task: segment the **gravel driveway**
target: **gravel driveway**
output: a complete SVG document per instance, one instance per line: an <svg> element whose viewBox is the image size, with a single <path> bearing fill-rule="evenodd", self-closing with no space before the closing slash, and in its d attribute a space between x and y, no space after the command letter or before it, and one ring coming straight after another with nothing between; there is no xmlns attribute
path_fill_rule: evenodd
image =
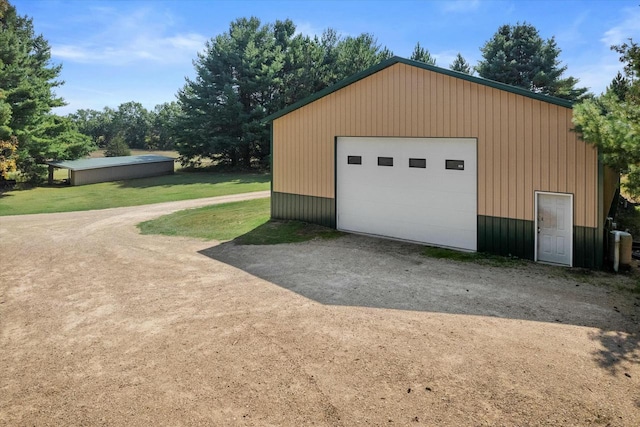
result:
<svg viewBox="0 0 640 427"><path fill-rule="evenodd" d="M211 199L73 213L0 217L0 425L250 425L427 425L432 426L499 425L583 425L640 426L640 299L634 294L568 277L564 270L536 265L502 268L432 259L421 256L417 246L353 235L292 245L250 246L139 234L134 224L179 209L269 194L265 192Z"/></svg>

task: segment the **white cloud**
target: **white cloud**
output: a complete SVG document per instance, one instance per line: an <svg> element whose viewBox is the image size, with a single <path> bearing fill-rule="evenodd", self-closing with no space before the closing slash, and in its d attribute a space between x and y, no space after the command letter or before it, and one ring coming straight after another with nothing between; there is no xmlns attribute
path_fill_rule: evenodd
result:
<svg viewBox="0 0 640 427"><path fill-rule="evenodd" d="M599 95L605 91L607 86L611 83L612 79L621 68L617 59L614 63L601 61L596 64L580 67L574 67L574 71L569 74L579 79L578 87L586 87L596 95Z"/></svg>
<svg viewBox="0 0 640 427"><path fill-rule="evenodd" d="M629 8L623 10L625 17L623 21L606 31L601 39L601 41L608 46L624 43L630 38L636 38L640 37L640 8Z"/></svg>
<svg viewBox="0 0 640 427"><path fill-rule="evenodd" d="M607 87L618 72L622 70L623 65L620 61L617 53L609 49L609 46L604 44L597 48L578 57L573 57L567 62L570 66L565 75L570 75L579 79L578 87L587 87L594 95L599 95L605 91Z"/></svg>
<svg viewBox="0 0 640 427"><path fill-rule="evenodd" d="M84 19L90 19L96 23L93 32L80 41L71 43L58 43L52 42L52 56L64 60L82 63L92 63L114 65L126 65L136 62L151 62L159 64L180 64L194 58L197 52L203 49L207 38L197 33L176 31L174 21L168 14L161 14L149 9L141 9L125 14L113 9L101 8L91 11L96 15ZM98 21L95 16L101 16Z"/></svg>
<svg viewBox="0 0 640 427"><path fill-rule="evenodd" d="M569 45L579 45L585 43L585 38L583 34L583 27L589 15L589 11L585 10L574 18L570 24L563 27L555 36L558 45L565 47Z"/></svg>
<svg viewBox="0 0 640 427"><path fill-rule="evenodd" d="M607 30L603 32L599 40L601 44L592 44L579 49L574 49L574 55L562 62L570 66L565 75L570 75L579 79L578 87L588 87L590 91L597 95L603 93L617 73L622 70L623 65L619 60L619 54L611 50L609 46L626 42L630 37L637 41L640 36L640 8L625 8L620 11L620 20ZM573 41L570 36L577 35L580 25L584 25L582 21L582 15L579 15L570 26L567 33L560 33L558 38L562 44ZM573 38L574 44L585 44ZM561 41L560 34L564 36Z"/></svg>

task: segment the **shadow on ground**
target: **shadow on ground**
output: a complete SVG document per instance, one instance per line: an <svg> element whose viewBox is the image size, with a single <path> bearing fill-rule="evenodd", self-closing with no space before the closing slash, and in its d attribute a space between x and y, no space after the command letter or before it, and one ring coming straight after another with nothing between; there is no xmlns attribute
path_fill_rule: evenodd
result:
<svg viewBox="0 0 640 427"><path fill-rule="evenodd" d="M640 364L640 334L637 332L626 333L618 331L606 331L602 330L590 335L592 339L601 343L601 349L595 352L596 359L600 366L608 370L613 374L619 374L619 369L622 364ZM636 402L640 407L640 399Z"/></svg>
<svg viewBox="0 0 640 427"><path fill-rule="evenodd" d="M422 246L356 235L348 235L332 240L315 240L303 243L263 246L242 245L233 241L214 246L199 253L232 266L322 304L486 316L592 327L601 330L592 337L601 343L601 348L594 356L602 367L614 372L617 365L623 362L637 363L640 351L639 332L640 310L633 294L622 294L612 289L571 280L558 268L529 263L516 267L498 267L428 258L421 255Z"/></svg>

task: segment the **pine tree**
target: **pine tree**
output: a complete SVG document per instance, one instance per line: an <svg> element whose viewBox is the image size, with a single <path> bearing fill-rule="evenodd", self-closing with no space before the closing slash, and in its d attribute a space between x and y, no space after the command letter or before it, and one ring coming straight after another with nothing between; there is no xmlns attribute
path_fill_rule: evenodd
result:
<svg viewBox="0 0 640 427"><path fill-rule="evenodd" d="M631 84L630 80L624 76L619 71L610 84L607 88L607 92L611 92L617 96L618 100L625 101L628 92L630 88Z"/></svg>
<svg viewBox="0 0 640 427"><path fill-rule="evenodd" d="M176 127L181 131L176 137L176 147L184 164L197 164L202 159L208 158L230 164L248 167L256 163L266 165L269 154L269 131L263 120L268 115L324 88L392 56L389 50L378 45L374 36L365 33L355 37L340 38L334 30L326 30L321 38L296 35L294 22L288 20L264 25L256 18L242 18L231 23L229 30L207 42L206 52L199 54L194 64L196 71L196 79L189 79L177 95L181 112L176 119Z"/></svg>
<svg viewBox="0 0 640 427"><path fill-rule="evenodd" d="M619 46L611 46L621 55L620 59L625 65L625 76L619 73L603 95L595 99L589 99L575 106L573 110L573 119L576 129L584 140L596 146L603 163L626 175L626 181L625 186L632 196L640 197L640 81L637 77L640 73L640 46L631 40Z"/></svg>
<svg viewBox="0 0 640 427"><path fill-rule="evenodd" d="M567 66L562 66L558 58L561 51L557 46L554 38L543 40L535 27L526 23L514 25L502 25L493 36L481 49L483 60L479 61L475 68L481 77L524 88L539 93L572 100L577 100L587 92L587 88L575 88L578 80L572 77L562 78Z"/></svg>
<svg viewBox="0 0 640 427"><path fill-rule="evenodd" d="M35 35L32 20L18 15L15 8L5 0L0 0L0 109L4 118L0 124L0 141L13 137L17 140L16 163L18 170L29 180L36 181L42 178L46 169L44 162L50 158L68 159L88 153L93 147L89 139L81 135L68 123L61 125L64 120L49 113L52 108L64 105L63 100L55 95L54 89L62 84L58 79L62 65L52 65L49 45L42 35ZM72 138L72 143L66 145L66 138Z"/></svg>
<svg viewBox="0 0 640 427"><path fill-rule="evenodd" d="M130 156L131 152L129 147L126 142L122 134L119 133L112 138L106 145L104 153L105 157L109 157Z"/></svg>
<svg viewBox="0 0 640 427"><path fill-rule="evenodd" d="M435 66L436 62L435 58L431 55L428 49L421 47L419 42L417 42L413 52L410 58L412 60L423 62L427 64Z"/></svg>
<svg viewBox="0 0 640 427"><path fill-rule="evenodd" d="M336 65L337 77L339 81L366 69L380 62L393 56L393 53L385 47L381 47L374 36L368 33L364 33L356 37L348 37L339 41L336 47L338 52Z"/></svg>
<svg viewBox="0 0 640 427"><path fill-rule="evenodd" d="M460 53L458 53L454 61L450 66L451 70L471 75L472 73L472 69L470 65L464 58Z"/></svg>
<svg viewBox="0 0 640 427"><path fill-rule="evenodd" d="M184 130L176 143L183 162L196 162L201 158L210 158L238 165L250 166L253 157L262 158L268 155L269 139L268 130L261 121L265 117L277 89L277 77L284 64L284 53L275 47L276 41L271 26L261 24L257 18L241 18L231 23L229 30L206 43L206 53L200 53L194 64L196 69L196 79L188 79L184 87L178 94L178 101L183 113L179 120L179 126Z"/></svg>

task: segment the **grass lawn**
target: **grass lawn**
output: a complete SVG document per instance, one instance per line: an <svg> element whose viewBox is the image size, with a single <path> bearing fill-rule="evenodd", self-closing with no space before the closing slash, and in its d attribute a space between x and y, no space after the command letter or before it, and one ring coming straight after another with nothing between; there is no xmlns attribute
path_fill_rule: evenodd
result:
<svg viewBox="0 0 640 427"><path fill-rule="evenodd" d="M210 197L265 190L270 189L270 175L255 173L234 173L188 172L179 171L172 175L103 183L80 186L45 186L22 190L16 190L0 193L0 216L10 215L76 211L138 205Z"/></svg>
<svg viewBox="0 0 640 427"><path fill-rule="evenodd" d="M158 234L174 236L184 236L209 240L233 240L241 244L272 244L300 242L317 238L333 238L344 234L332 229L296 221L270 221L270 199L255 199L181 211L139 224L138 226L143 234Z"/></svg>

